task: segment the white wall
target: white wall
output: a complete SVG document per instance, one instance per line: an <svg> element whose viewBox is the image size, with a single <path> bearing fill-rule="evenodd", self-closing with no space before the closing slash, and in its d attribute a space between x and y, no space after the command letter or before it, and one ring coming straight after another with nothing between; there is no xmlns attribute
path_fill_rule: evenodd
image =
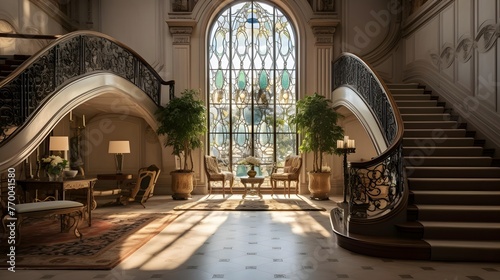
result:
<svg viewBox="0 0 500 280"><path fill-rule="evenodd" d="M447 102L447 106L451 107L463 117L463 121L468 123L468 128L479 131L479 138L487 139L487 146L500 149L500 106L498 82L500 75L499 69L500 63L499 57L500 49L497 43L498 39L496 32L499 26L497 20L500 15L500 6L498 1L492 0L475 1L471 0L456 0L454 1L429 1L429 5L435 5L432 9L411 19L407 24L403 40L404 48L404 62L402 66L404 80L410 82L421 82L440 95ZM492 33L483 33L489 29Z"/></svg>
<svg viewBox="0 0 500 280"><path fill-rule="evenodd" d="M100 31L115 38L133 49L158 71L161 72L165 64L170 62L164 60L164 55L166 51L163 42L164 30L166 27L163 16L168 5L163 4L169 1L157 0L142 1L132 0L106 0L100 2L100 8L99 25ZM168 79L168 77L163 78Z"/></svg>
<svg viewBox="0 0 500 280"><path fill-rule="evenodd" d="M0 20L4 21L11 25L16 33L29 34L57 35L64 34L67 32L54 19L50 17L37 6L28 0L2 0L0 4ZM0 41L0 54L10 54L14 53L19 54L27 54L31 55L39 50L49 42L45 40L11 39L3 38Z"/></svg>

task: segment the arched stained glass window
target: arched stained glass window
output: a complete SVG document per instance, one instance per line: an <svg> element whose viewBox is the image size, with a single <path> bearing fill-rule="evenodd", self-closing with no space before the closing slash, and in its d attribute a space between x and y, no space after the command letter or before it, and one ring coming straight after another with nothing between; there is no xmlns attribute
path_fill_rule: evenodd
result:
<svg viewBox="0 0 500 280"><path fill-rule="evenodd" d="M267 175L274 162L282 162L287 155L297 153L297 134L294 126L290 125L290 118L296 111L295 105L297 96L296 85L297 76L296 65L297 54L295 30L285 15L277 8L261 2L252 1L235 4L221 12L212 24L208 38L209 118L209 153L216 156L236 170L237 175L244 175L245 171L237 168L238 162L248 156L255 156L262 160L261 175Z"/></svg>

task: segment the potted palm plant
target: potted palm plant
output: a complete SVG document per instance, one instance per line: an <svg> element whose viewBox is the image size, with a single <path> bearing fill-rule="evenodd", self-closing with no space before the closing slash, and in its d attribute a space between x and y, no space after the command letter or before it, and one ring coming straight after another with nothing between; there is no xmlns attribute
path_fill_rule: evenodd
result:
<svg viewBox="0 0 500 280"><path fill-rule="evenodd" d="M331 105L331 101L324 96L315 93L297 101L297 114L291 118L291 122L296 125L298 132L302 134L302 141L300 147L300 151L305 153L312 152L313 156L313 163L312 171L308 171L309 182L308 187L311 194L311 198L322 200L328 199L330 188L330 172L329 167L325 167L323 164L325 154L341 154L337 149L337 140L343 139L343 129L336 122L343 116L335 110Z"/></svg>
<svg viewBox="0 0 500 280"><path fill-rule="evenodd" d="M180 97L174 98L166 105L159 108L156 113L156 118L158 122L157 135L166 135L164 143L165 147L171 146L173 150L172 154L179 158L181 168L171 172L172 178L172 189L173 193L172 197L175 199L187 199L191 197L191 193L193 189L193 165L192 150L202 147L202 142L201 138L206 131L206 107L202 100L198 99L199 92L191 89L187 89L182 92Z"/></svg>

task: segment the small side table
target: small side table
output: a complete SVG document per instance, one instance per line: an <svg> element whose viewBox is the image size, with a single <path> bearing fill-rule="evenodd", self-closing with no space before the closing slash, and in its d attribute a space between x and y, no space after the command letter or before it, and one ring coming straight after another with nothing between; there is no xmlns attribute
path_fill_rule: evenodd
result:
<svg viewBox="0 0 500 280"><path fill-rule="evenodd" d="M260 192L260 188L264 181L264 177L241 177L240 179L243 184L245 188L245 191L241 199L245 199L246 196L248 191L247 184L251 185L249 190L252 195L257 195L262 199L263 197ZM257 184L257 188L255 188L254 184Z"/></svg>
<svg viewBox="0 0 500 280"><path fill-rule="evenodd" d="M133 179L133 174L97 174L98 180L116 181L116 187L100 187L94 188L93 197L93 207L94 209L98 206L95 197L105 197L116 198L116 202L120 203L120 198L122 195L123 188L124 186L124 182Z"/></svg>

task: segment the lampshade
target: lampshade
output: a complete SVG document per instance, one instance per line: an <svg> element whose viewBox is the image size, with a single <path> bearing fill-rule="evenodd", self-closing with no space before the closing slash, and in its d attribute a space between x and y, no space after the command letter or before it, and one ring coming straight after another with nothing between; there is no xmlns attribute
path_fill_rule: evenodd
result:
<svg viewBox="0 0 500 280"><path fill-rule="evenodd" d="M54 151L65 151L69 150L69 141L67 136L51 136L49 140L49 150Z"/></svg>
<svg viewBox="0 0 500 280"><path fill-rule="evenodd" d="M130 153L130 148L129 141L109 141L108 153L113 153L117 154L124 153Z"/></svg>

